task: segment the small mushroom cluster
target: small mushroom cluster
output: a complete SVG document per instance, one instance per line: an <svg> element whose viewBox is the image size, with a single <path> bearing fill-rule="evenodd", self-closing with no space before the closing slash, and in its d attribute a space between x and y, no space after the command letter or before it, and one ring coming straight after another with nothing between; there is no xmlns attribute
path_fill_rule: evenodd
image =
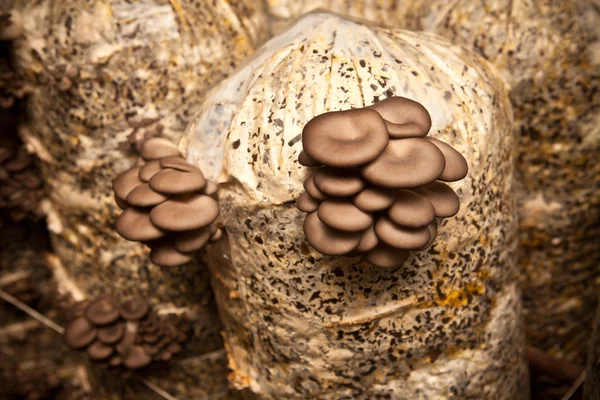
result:
<svg viewBox="0 0 600 400"><path fill-rule="evenodd" d="M173 314L160 316L152 310L146 301L140 298L134 298L121 304L113 297L102 294L93 300L85 300L76 304L66 314L67 323L64 335L67 345L74 349L86 352L92 361L110 367L124 367L128 369L137 369L145 367L154 361L163 361L171 359L174 354L181 351L181 343L188 339L190 328L189 321L181 316Z"/></svg>
<svg viewBox="0 0 600 400"><path fill-rule="evenodd" d="M112 184L116 202L124 211L117 220L116 231L127 240L143 242L151 248L150 258L153 263L160 266L178 266L190 261L196 252L209 241L218 240L222 234L218 219L219 209L216 197L217 185L205 179L200 169L188 163L175 146L166 139L154 138L145 142L140 151L141 157L136 166L120 174Z"/></svg>
<svg viewBox="0 0 600 400"><path fill-rule="evenodd" d="M463 179L468 171L467 163L463 156L446 143L426 136L431 127L430 115L420 103L401 97L393 97L366 108L327 113L317 116L305 125L302 136L303 148L298 160L301 165L313 168L313 173L304 183L305 192L297 199L298 210L308 213L303 224L307 240L316 250L325 255L352 256L362 255L365 260L376 266L389 267L400 265L407 259L410 250L421 250L430 246L437 236L437 218L446 218L457 214L460 205L458 195L447 185L439 181L451 182Z"/></svg>

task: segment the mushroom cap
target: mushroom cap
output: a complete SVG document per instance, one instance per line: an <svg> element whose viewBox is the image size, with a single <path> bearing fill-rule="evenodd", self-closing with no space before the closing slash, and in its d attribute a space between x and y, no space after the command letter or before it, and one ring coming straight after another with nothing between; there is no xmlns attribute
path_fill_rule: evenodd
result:
<svg viewBox="0 0 600 400"><path fill-rule="evenodd" d="M116 198L120 200L124 201L130 192L136 187L143 183L139 177L139 172L140 168L132 168L118 175L113 182L112 188Z"/></svg>
<svg viewBox="0 0 600 400"><path fill-rule="evenodd" d="M426 139L438 147L438 148L444 155L446 161L444 170L438 179L443 181L450 182L461 180L468 174L468 165L466 160L458 151L448 144L437 139L428 137Z"/></svg>
<svg viewBox="0 0 600 400"><path fill-rule="evenodd" d="M322 201L328 198L327 194L326 194L317 188L314 182L313 176L310 176L305 180L303 185L307 193L312 197L317 200Z"/></svg>
<svg viewBox="0 0 600 400"><path fill-rule="evenodd" d="M315 160L308 156L304 150L299 154L298 159L299 164L308 167L313 167L322 166L323 164Z"/></svg>
<svg viewBox="0 0 600 400"><path fill-rule="evenodd" d="M152 160L140 167L139 173L139 177L143 182L147 182L157 173L161 171L160 160Z"/></svg>
<svg viewBox="0 0 600 400"><path fill-rule="evenodd" d="M122 338L124 334L125 329L125 325L119 322L114 324L104 327L98 329L98 339L102 342L106 344L115 344L119 342Z"/></svg>
<svg viewBox="0 0 600 400"><path fill-rule="evenodd" d="M87 348L87 352L91 359L96 360L103 360L108 358L113 352L113 347L104 343L100 341L95 341L92 345Z"/></svg>
<svg viewBox="0 0 600 400"><path fill-rule="evenodd" d="M375 110L388 122L388 129L390 137L395 138L422 137L426 136L430 129L432 124L430 115L425 107L419 103L410 99L396 96L388 98L368 107Z"/></svg>
<svg viewBox="0 0 600 400"><path fill-rule="evenodd" d="M166 167L156 174L150 179L149 184L152 189L165 194L181 194L194 192L203 189L206 184L206 180L200 170L193 172L184 172Z"/></svg>
<svg viewBox="0 0 600 400"><path fill-rule="evenodd" d="M376 247L379 243L379 240L376 234L374 229L374 225L372 225L363 232L358 246L355 251L360 253L364 253L369 251Z"/></svg>
<svg viewBox="0 0 600 400"><path fill-rule="evenodd" d="M64 339L68 346L75 349L81 349L91 344L95 340L97 333L97 329L84 317L78 317L69 322L66 327L64 333Z"/></svg>
<svg viewBox="0 0 600 400"><path fill-rule="evenodd" d="M437 231L438 225L437 220L435 220L430 224L428 225L428 229L431 237L429 241L426 245L421 248L417 249L419 250L423 250L431 246L435 240L437 236Z"/></svg>
<svg viewBox="0 0 600 400"><path fill-rule="evenodd" d="M303 226L306 237L308 241L316 250L325 255L343 255L352 251L358 246L361 236L361 232L343 232L329 227L321 222L316 212L307 215Z"/></svg>
<svg viewBox="0 0 600 400"><path fill-rule="evenodd" d="M460 208L460 201L457 195L451 187L441 182L436 181L422 187L415 189L417 193L427 198L434 206L437 217L447 218L456 215Z"/></svg>
<svg viewBox="0 0 600 400"><path fill-rule="evenodd" d="M197 251L205 245L209 240L212 234L211 231L211 226L207 226L195 230L180 232L176 233L174 237L174 246L176 250L182 253L188 253Z"/></svg>
<svg viewBox="0 0 600 400"><path fill-rule="evenodd" d="M189 262L192 260L195 253L182 253L177 250L171 241L160 241L162 242L152 246L150 254L150 261L156 265L164 267L173 267L180 266Z"/></svg>
<svg viewBox="0 0 600 400"><path fill-rule="evenodd" d="M106 325L115 322L119 317L119 308L114 298L104 295L106 296L100 296L94 300L92 302L86 309L85 316L90 322L96 325Z"/></svg>
<svg viewBox="0 0 600 400"><path fill-rule="evenodd" d="M151 218L151 211L145 210L130 207L126 209L118 218L116 222L116 229L117 233L127 240L134 241L148 241L157 239L165 236L167 233L152 223Z"/></svg>
<svg viewBox="0 0 600 400"><path fill-rule="evenodd" d="M375 231L379 239L383 242L393 247L401 249L417 249L427 244L431 238L429 230L427 226L419 228L408 228L397 225L388 218L386 217L382 217L375 223Z"/></svg>
<svg viewBox="0 0 600 400"><path fill-rule="evenodd" d="M168 197L151 189L148 183L143 183L132 190L128 195L126 199L126 202L133 206L142 207L148 207L157 205L167 200Z"/></svg>
<svg viewBox="0 0 600 400"><path fill-rule="evenodd" d="M427 140L419 138L410 138L406 139L391 140L383 153L374 161L362 168L362 175L369 181L377 185L394 188L410 188L424 185L437 179L444 169L445 163L444 155L437 147Z"/></svg>
<svg viewBox="0 0 600 400"><path fill-rule="evenodd" d="M370 251L364 258L365 260L378 267L390 268L398 266L404 263L410 254L407 250L395 248L382 243L381 243Z"/></svg>
<svg viewBox="0 0 600 400"><path fill-rule="evenodd" d="M328 167L324 167L315 172L313 176L313 182L317 188L328 195L332 196L345 197L354 195L359 192L364 188L364 182L361 176L356 171L345 169L334 168Z"/></svg>
<svg viewBox="0 0 600 400"><path fill-rule="evenodd" d="M388 211L389 218L396 224L406 227L416 228L426 226L435 220L435 210L431 202L426 198L410 190L402 189L397 191L397 196L395 201Z"/></svg>
<svg viewBox="0 0 600 400"><path fill-rule="evenodd" d="M359 231L363 231L373 224L373 219L372 215L361 210L349 201L336 199L329 199L321 203L317 212L319 218L323 223L332 228L342 231L352 232Z"/></svg>
<svg viewBox="0 0 600 400"><path fill-rule="evenodd" d="M188 194L174 197L153 208L150 214L150 218L153 224L160 228L173 231L182 231L198 229L202 227L210 225L219 215L219 209L218 204L213 198L203 195Z"/></svg>
<svg viewBox="0 0 600 400"><path fill-rule="evenodd" d="M152 359L144 350L141 346L133 346L128 354L123 357L123 363L127 368L132 369L137 369L142 368L146 366L151 363Z"/></svg>
<svg viewBox="0 0 600 400"><path fill-rule="evenodd" d="M147 160L152 160L172 156L180 156L181 154L176 146L166 139L162 138L153 138L146 141L143 145L140 152L141 157Z"/></svg>
<svg viewBox="0 0 600 400"><path fill-rule="evenodd" d="M115 202L120 209L123 210L124 210L130 206L126 201L119 199L116 195L112 196L114 197Z"/></svg>
<svg viewBox="0 0 600 400"><path fill-rule="evenodd" d="M143 299L139 297L135 297L121 304L120 309L120 313L123 318L127 320L137 320L141 319L147 315L150 309L148 302Z"/></svg>
<svg viewBox="0 0 600 400"><path fill-rule="evenodd" d="M320 163L335 167L356 167L375 160L384 150L389 139L387 129L383 118L375 111L367 108L344 111L332 112L319 115L307 123L303 129L302 138L304 151L310 157Z"/></svg>
<svg viewBox="0 0 600 400"><path fill-rule="evenodd" d="M160 165L164 168L169 168L184 172L198 172L201 170L191 164L184 158L180 156L171 156L160 159Z"/></svg>
<svg viewBox="0 0 600 400"><path fill-rule="evenodd" d="M394 202L396 195L394 191L388 189L377 187L370 187L363 190L354 197L353 202L357 207L366 212L374 212L384 210L390 207Z"/></svg>
<svg viewBox="0 0 600 400"><path fill-rule="evenodd" d="M115 354L110 358L109 363L108 361L109 366L114 367L120 366L122 363L122 358L119 354Z"/></svg>
<svg viewBox="0 0 600 400"><path fill-rule="evenodd" d="M304 192L298 197L297 202L297 207L301 212L311 213L317 210L321 202L308 194L308 192Z"/></svg>

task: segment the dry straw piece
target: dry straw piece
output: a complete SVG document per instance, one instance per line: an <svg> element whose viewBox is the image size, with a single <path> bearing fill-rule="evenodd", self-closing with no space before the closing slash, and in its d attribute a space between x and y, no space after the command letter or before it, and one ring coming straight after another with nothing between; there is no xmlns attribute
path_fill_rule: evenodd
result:
<svg viewBox="0 0 600 400"><path fill-rule="evenodd" d="M142 161L136 166L120 174L112 184L116 202L124 211L116 221L116 231L127 240L144 242L151 247L150 257L153 263L162 266L177 266L189 262L197 251L210 241L220 237L220 229L218 225L219 207L215 198L217 187L213 182L207 181L200 170L187 162L172 143L162 138L153 138L144 143L140 152Z"/></svg>
<svg viewBox="0 0 600 400"><path fill-rule="evenodd" d="M408 256L407 250L422 250L431 245L437 234L437 217L450 217L456 214L460 206L458 196L450 187L438 181L457 181L467 176L468 168L465 158L448 144L433 138L425 138L431 126L431 118L425 107L415 101L400 97L392 97L365 108L321 114L307 123L302 133L303 149L299 157L299 163L313 168L314 172L306 180L304 186L306 190L297 200L298 210L309 213L303 226L308 242L320 252L327 255L363 255L364 259L379 267L392 267L402 264Z"/></svg>

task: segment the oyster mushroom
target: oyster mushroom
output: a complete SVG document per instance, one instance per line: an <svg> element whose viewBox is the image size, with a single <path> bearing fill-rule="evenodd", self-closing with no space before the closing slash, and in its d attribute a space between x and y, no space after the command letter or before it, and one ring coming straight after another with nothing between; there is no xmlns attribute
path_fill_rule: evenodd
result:
<svg viewBox="0 0 600 400"><path fill-rule="evenodd" d="M395 201L388 211L389 218L395 223L401 226L416 228L426 226L435 220L436 213L433 204L426 198L410 190L402 189L397 192Z"/></svg>
<svg viewBox="0 0 600 400"><path fill-rule="evenodd" d="M361 236L361 232L344 232L329 227L321 222L316 212L307 215L304 222L304 232L309 243L319 252L326 255L343 255L352 251L358 246Z"/></svg>
<svg viewBox="0 0 600 400"><path fill-rule="evenodd" d="M317 200L322 201L328 198L328 195L326 194L316 187L313 177L311 176L305 180L303 185L307 193L312 197Z"/></svg>
<svg viewBox="0 0 600 400"><path fill-rule="evenodd" d="M168 233L161 229L154 224L151 219L151 212L144 209L139 209L132 207L130 207L125 209L123 213L118 218L116 222L116 232L124 238L131 241L148 241L157 239L165 236Z"/></svg>
<svg viewBox="0 0 600 400"><path fill-rule="evenodd" d="M176 196L153 208L150 214L150 221L159 228L172 231L182 231L198 229L211 224L219 216L219 208L217 202L209 196L192 194L181 195Z"/></svg>
<svg viewBox="0 0 600 400"><path fill-rule="evenodd" d="M468 172L468 165L466 160L458 151L448 144L435 138L428 137L426 139L438 147L438 148L444 155L446 161L444 170L438 179L447 182L453 182L465 178Z"/></svg>
<svg viewBox="0 0 600 400"><path fill-rule="evenodd" d="M95 340L97 333L97 329L84 317L79 317L69 322L67 326L66 326L64 335L65 341L69 347L76 349L82 349L89 345Z"/></svg>
<svg viewBox="0 0 600 400"><path fill-rule="evenodd" d="M156 174L162 170L161 165L159 160L152 160L140 167L139 172L139 178L144 182L149 182L152 177Z"/></svg>
<svg viewBox="0 0 600 400"><path fill-rule="evenodd" d="M138 320L143 318L149 313L150 307L148 303L144 299L137 297L135 297L121 304L120 309L120 313L123 318L127 320Z"/></svg>
<svg viewBox="0 0 600 400"><path fill-rule="evenodd" d="M429 230L427 226L419 228L407 228L396 224L386 217L382 217L375 223L375 231L379 239L390 246L400 249L417 249L424 246L430 241L431 237Z"/></svg>
<svg viewBox="0 0 600 400"><path fill-rule="evenodd" d="M319 115L308 122L303 129L302 137L304 152L313 159L328 166L345 168L356 167L375 160L385 149L389 139L387 129L383 118L375 111L367 108L344 111L332 112Z"/></svg>
<svg viewBox="0 0 600 400"><path fill-rule="evenodd" d="M430 129L432 124L430 115L423 105L415 101L402 97L391 97L368 107L375 110L385 119L390 138L399 138L422 137L426 136Z"/></svg>
<svg viewBox="0 0 600 400"><path fill-rule="evenodd" d="M202 173L199 170L191 172L184 172L180 170L169 168L164 168L152 177L149 182L150 187L154 190L166 194L180 194L198 191L204 188L206 184L206 180Z"/></svg>
<svg viewBox="0 0 600 400"><path fill-rule="evenodd" d="M460 208L460 200L454 190L444 183L436 181L422 187L415 189L415 192L428 199L434 206L437 217L442 217L444 218L451 217L457 214Z"/></svg>
<svg viewBox="0 0 600 400"><path fill-rule="evenodd" d="M311 213L317 210L321 202L311 196L308 192L304 192L298 197L297 202L297 207L301 212Z"/></svg>
<svg viewBox="0 0 600 400"><path fill-rule="evenodd" d="M94 300L92 302L85 310L85 317L92 323L96 325L106 325L115 322L119 317L119 308L114 298L104 295L106 296L100 296Z"/></svg>
<svg viewBox="0 0 600 400"><path fill-rule="evenodd" d="M181 154L175 145L172 144L169 140L162 138L151 138L145 142L141 149L140 154L143 159L147 160L152 160L165 157L174 156L181 156Z"/></svg>
<svg viewBox="0 0 600 400"><path fill-rule="evenodd" d="M394 191L388 189L376 187L370 187L363 190L355 196L352 201L357 207L366 212L373 212L385 210L391 206L394 202L396 195Z"/></svg>
<svg viewBox="0 0 600 400"><path fill-rule="evenodd" d="M332 228L342 231L350 232L363 231L374 223L372 215L361 210L349 201L336 199L329 199L321 203L317 212L319 218L323 223Z"/></svg>
<svg viewBox="0 0 600 400"><path fill-rule="evenodd" d="M405 139L391 140L385 150L377 159L363 167L362 175L373 184L393 188L410 188L424 185L437 179L445 168L445 159L443 154L437 147L427 140L419 138L409 138Z"/></svg>
<svg viewBox="0 0 600 400"><path fill-rule="evenodd" d="M389 246L383 243L379 243L375 248L368 252L364 259L375 266L389 268L395 267L403 264L409 256L411 254L406 250Z"/></svg>
<svg viewBox="0 0 600 400"><path fill-rule="evenodd" d="M331 196L345 197L354 195L361 191L364 187L364 182L360 175L356 172L351 170L327 167L324 167L315 172L313 176L313 180L316 187L321 191Z"/></svg>
<svg viewBox="0 0 600 400"><path fill-rule="evenodd" d="M119 342L122 338L124 334L125 328L124 324L122 322L103 327L98 329L98 334L97 336L100 341L106 344L115 344Z"/></svg>
<svg viewBox="0 0 600 400"><path fill-rule="evenodd" d="M167 200L168 197L152 189L147 183L143 183L132 190L128 195L126 199L127 203L133 206L142 207L149 207L157 205Z"/></svg>

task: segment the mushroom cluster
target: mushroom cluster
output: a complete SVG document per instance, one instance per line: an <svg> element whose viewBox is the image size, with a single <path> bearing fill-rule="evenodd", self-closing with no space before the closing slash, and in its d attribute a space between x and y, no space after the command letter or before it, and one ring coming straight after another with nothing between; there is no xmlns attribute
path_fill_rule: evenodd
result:
<svg viewBox="0 0 600 400"><path fill-rule="evenodd" d="M189 321L181 316L173 314L160 316L152 310L146 301L140 298L135 298L119 304L115 298L107 295L102 295L92 300L85 300L74 305L66 314L67 323L64 335L67 345L74 349L86 352L92 361L110 367L124 367L130 369L140 369L155 361L163 361L171 359L174 354L181 351L181 343L188 339L190 328Z"/></svg>
<svg viewBox="0 0 600 400"><path fill-rule="evenodd" d="M431 117L420 103L401 97L392 97L366 108L326 113L318 116L307 123L302 134L303 149L298 160L300 164L313 169L312 175L304 183L305 192L297 199L298 210L308 213L304 222L304 229L307 240L316 250L325 255L360 256L374 265L384 267L400 266L408 257L409 251L425 249L433 243L437 234L437 218L447 218L455 215L460 207L458 195L447 185L440 181L452 182L463 179L468 171L467 162L461 154L444 142L426 136L431 128Z"/></svg>
<svg viewBox="0 0 600 400"><path fill-rule="evenodd" d="M216 197L218 185L205 179L200 169L188 163L175 146L166 139L154 138L145 142L140 151L141 158L134 167L120 174L112 184L116 202L124 211L116 221L116 231L127 240L143 242L151 248L150 258L153 263L160 266L178 266L190 261L196 252L209 241L218 240L222 234L218 219L219 209Z"/></svg>

